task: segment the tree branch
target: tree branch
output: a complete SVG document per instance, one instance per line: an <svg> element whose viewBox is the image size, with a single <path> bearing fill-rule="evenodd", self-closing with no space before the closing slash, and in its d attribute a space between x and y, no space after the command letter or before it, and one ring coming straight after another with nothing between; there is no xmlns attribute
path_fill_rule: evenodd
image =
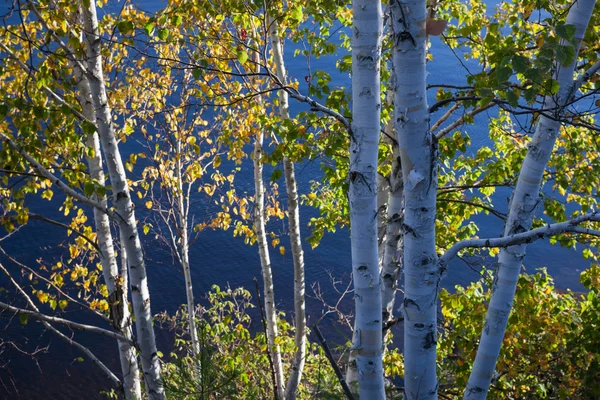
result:
<svg viewBox="0 0 600 400"><path fill-rule="evenodd" d="M452 102L469 101L478 100L482 98L479 96L456 96L458 97L453 97L441 100L429 107L429 112L430 114L435 112L440 108L447 104Z"/></svg>
<svg viewBox="0 0 600 400"><path fill-rule="evenodd" d="M117 214L101 204L79 193L70 187L49 171L29 154L25 151L3 132L0 132L0 138L3 138L5 142L27 160L29 164L40 172L45 178L50 180L52 184L58 186L64 193L85 204L98 209L113 218L119 214Z"/></svg>
<svg viewBox="0 0 600 400"><path fill-rule="evenodd" d="M577 224L588 221L600 222L600 214L597 212L591 212L564 222L552 224L525 232L503 237L482 239L472 239L464 240L454 244L451 248L446 251L439 261L441 267L446 267L451 259L460 251L466 248L482 248L505 247L522 244L531 243L539 239L569 232L600 236L599 231L581 227Z"/></svg>
<svg viewBox="0 0 600 400"><path fill-rule="evenodd" d="M46 321L46 322L59 324L67 326L73 329L91 332L112 338L129 344L135 347L135 343L131 340L120 334L106 329L90 325L83 324L57 317L50 316L37 312L12 306L6 303L0 302L0 308L9 311L22 315L28 315L41 321Z"/></svg>
<svg viewBox="0 0 600 400"><path fill-rule="evenodd" d="M595 74L600 70L600 61L598 61L576 80L575 81L569 93L568 99L570 99L574 96L576 91Z"/></svg>
<svg viewBox="0 0 600 400"><path fill-rule="evenodd" d="M50 330L60 338L78 349L86 355L93 363L97 365L118 388L122 388L122 383L106 365L101 361L86 347L70 338L46 321L42 321L42 323L46 329ZM37 312L39 312L39 310L31 298L17 282L13 278L6 268L0 263L0 268L5 274L18 291L24 298L31 308Z"/></svg>
<svg viewBox="0 0 600 400"><path fill-rule="evenodd" d="M438 140L443 137L458 127L464 124L467 117L473 117L478 114L494 106L496 102L491 102L486 105L477 107L464 114L464 115L446 127L442 129L435 135Z"/></svg>

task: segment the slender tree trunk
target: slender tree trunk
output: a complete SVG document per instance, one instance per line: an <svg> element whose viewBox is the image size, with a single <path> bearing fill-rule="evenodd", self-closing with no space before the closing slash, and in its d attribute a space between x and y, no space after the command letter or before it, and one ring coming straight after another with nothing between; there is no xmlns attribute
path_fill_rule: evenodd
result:
<svg viewBox="0 0 600 400"><path fill-rule="evenodd" d="M397 144L394 144L392 167L392 171L389 178L390 186L388 203L387 208L387 223L385 227L385 235L383 239L384 247L383 251L381 276L382 278L382 309L383 323L389 322L392 318L395 301L396 293L401 272L402 262L402 237L403 233L402 229L403 213L403 186L402 173L398 148Z"/></svg>
<svg viewBox="0 0 600 400"><path fill-rule="evenodd" d="M266 230L264 198L263 164L261 159L263 154L262 145L263 147L264 134L263 130L259 129L256 134L254 146L253 161L254 169L255 202L254 213L254 227L257 238L263 280L266 321L267 325L267 341L273 365L275 378L275 394L279 400L283 400L285 383L280 348L280 346L274 342L278 334L277 320L272 272ZM257 54L256 64L259 72L260 70L260 61ZM257 101L262 102L262 98L258 96Z"/></svg>
<svg viewBox="0 0 600 400"><path fill-rule="evenodd" d="M352 266L356 311L354 339L352 350L358 375L359 397L372 400L385 398L382 361L381 283L380 277L378 253L377 210L377 175L381 101L380 94L380 68L382 29L382 10L380 1L356 0L353 2L352 75L352 112L353 116L350 149L349 190Z"/></svg>
<svg viewBox="0 0 600 400"><path fill-rule="evenodd" d="M300 230L299 199L294 167L294 163L285 156L283 162L287 196L291 249L294 267L294 289L295 339L296 351L285 393L285 399L296 399L298 387L302 377L306 354L306 329L305 294L305 277L304 258ZM287 84L287 79L283 55L283 45L277 31L277 24L270 18L266 18L270 27L270 35L272 52L278 78L283 84ZM282 120L289 118L289 105L287 92L281 89L278 93L279 101L279 114Z"/></svg>
<svg viewBox="0 0 600 400"><path fill-rule="evenodd" d="M564 115L564 106L569 102L577 56L573 63L566 67L558 65L554 78L560 83L558 97L546 96L544 108L552 109L553 119L541 115L521 169L511 201L503 236L508 236L531 229L532 223L537 205L540 201L539 194L545 169L550 158L561 125L558 119ZM494 373L495 367L500 351L513 302L522 262L526 252L526 244L501 249L498 260L498 266L492 289L493 291L474 364L463 399L485 399ZM576 26L576 32L574 36L576 41L575 54L578 54L580 45L595 5L595 0L577 0L570 9L565 24ZM562 40L561 45L571 45Z"/></svg>
<svg viewBox="0 0 600 400"><path fill-rule="evenodd" d="M101 42L98 26L95 3L91 1L84 9L84 21L88 63L87 77L89 81L99 134L109 173L121 234L125 236L125 247L128 255L129 275L136 325L137 336L144 375L144 379L149 398L153 400L164 400L165 396L162 384L160 364L156 346L144 258L136 222L134 210L123 164L118 147L110 109L108 102L103 74L102 61L100 50Z"/></svg>
<svg viewBox="0 0 600 400"><path fill-rule="evenodd" d="M411 0L401 3L395 0L391 5L395 44L393 54L393 60L397 81L395 100L395 121L400 154L404 189L403 254L404 282L405 288L403 308L404 324L405 399L410 400L437 399L436 356L436 343L437 337L436 314L437 291L440 277L437 260L435 234L437 176L437 159L436 142L429 130L429 115L426 92L426 34L425 30L427 13L425 0Z"/></svg>
<svg viewBox="0 0 600 400"><path fill-rule="evenodd" d="M391 144L392 150L391 172L387 180L387 193L385 219L383 225L379 227L380 254L382 287L382 320L384 324L392 320L397 287L401 272L402 223L403 215L403 184L400 158L397 139L395 139L394 118L393 114L384 128L382 140ZM388 102L395 102L396 73L392 71L387 96ZM378 212L382 213L381 205Z"/></svg>
<svg viewBox="0 0 600 400"><path fill-rule="evenodd" d="M126 280L119 273L114 249L109 217L99 209L94 208L93 212L98 242L101 252L101 261L103 277L109 293L109 299L114 303L110 305L113 310L113 323L120 333L129 339L133 337L131 325L131 319L128 306ZM125 342L118 342L119 354L123 378L123 384L126 399L141 399L141 392L139 372L136 350L129 344ZM100 144L97 131L87 137L86 144L89 149L93 150L93 154L86 156L91 178L95 180L101 185L105 186L105 178L102 164ZM95 121L95 114L91 96L89 82L79 67L75 66L75 71L79 89L83 113L88 120ZM107 207L107 196L95 194L93 198L105 208Z"/></svg>
<svg viewBox="0 0 600 400"><path fill-rule="evenodd" d="M195 359L199 362L200 348L195 318L195 305L193 291L193 286L189 258L188 214L188 209L185 205L185 201L184 197L181 158L181 138L176 138L177 144L177 194L180 236L180 245L181 261L184 274L188 312L188 316L189 332L192 344L192 352Z"/></svg>
<svg viewBox="0 0 600 400"><path fill-rule="evenodd" d="M284 399L284 382L282 362L279 345L274 342L278 334L277 321L275 304L273 280L267 238L265 227L264 206L264 186L262 174L263 166L261 159L262 155L263 132L261 129L256 135L254 150L254 170L255 192L255 208L254 212L255 220L255 228L260 258L264 289L265 310L267 323L267 339L272 358L275 371L276 385L276 392L279 399Z"/></svg>

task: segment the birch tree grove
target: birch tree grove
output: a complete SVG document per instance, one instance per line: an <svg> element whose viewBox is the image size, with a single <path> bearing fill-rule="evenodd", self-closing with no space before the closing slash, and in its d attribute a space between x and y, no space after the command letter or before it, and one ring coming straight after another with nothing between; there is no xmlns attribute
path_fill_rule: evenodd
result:
<svg viewBox="0 0 600 400"><path fill-rule="evenodd" d="M600 186L600 51L600 9L594 0L527 0L489 4L481 0L390 0L384 8L379 0L270 2L253 1L169 0L165 3L36 0L16 2L0 12L0 168L0 355L5 359L46 357L47 335L61 339L50 360L85 376L89 367L99 371L96 388L65 380L65 399L86 391L129 400L264 399L358 398L363 399L600 399L600 218L598 190ZM33 375L9 378L18 396ZM261 279L255 298L245 287ZM52 396L53 387L41 388L42 396ZM0 365L0 383L10 363Z"/></svg>

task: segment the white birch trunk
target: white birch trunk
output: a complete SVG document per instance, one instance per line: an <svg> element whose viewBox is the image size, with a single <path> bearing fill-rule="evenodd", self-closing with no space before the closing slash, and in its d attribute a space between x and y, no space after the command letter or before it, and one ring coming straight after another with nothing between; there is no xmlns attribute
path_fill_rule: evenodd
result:
<svg viewBox="0 0 600 400"><path fill-rule="evenodd" d="M382 320L384 324L392 320L397 287L401 272L402 221L403 217L403 184L400 158L397 140L393 139L395 135L394 124L394 114L384 128L383 140L391 144L392 150L391 172L387 180L387 193L385 219L383 225L379 227L380 255L382 286ZM396 73L392 71L387 96L388 102L395 102ZM379 205L379 213L382 213L381 205Z"/></svg>
<svg viewBox="0 0 600 400"><path fill-rule="evenodd" d="M266 230L264 199L263 163L262 163L264 132L259 128L255 138L253 157L255 198L254 215L254 227L257 238L263 283L263 292L264 298L267 330L266 334L269 351L273 365L275 378L275 394L278 400L284 400L284 389L285 385L281 355L279 345L275 343L275 339L278 335L277 319L275 303L274 288ZM260 60L257 52L255 61L257 66L257 72L260 72ZM257 101L262 104L262 98L258 95Z"/></svg>
<svg viewBox="0 0 600 400"><path fill-rule="evenodd" d="M283 162L287 196L291 249L294 268L294 301L295 323L295 339L296 351L285 391L285 399L296 399L298 387L301 380L305 362L306 352L306 335L305 286L304 258L300 230L299 199L294 167L294 163L284 156ZM269 16L266 21L270 27L271 48L278 78L283 84L287 84L287 79L283 55L283 45L277 31L277 25ZM282 120L289 118L289 104L287 92L281 89L278 93L279 101L279 114Z"/></svg>
<svg viewBox="0 0 600 400"><path fill-rule="evenodd" d="M254 150L254 172L255 194L255 208L254 212L255 222L255 228L259 252L264 289L264 297L267 328L267 339L275 372L276 386L276 391L278 399L284 399L284 380L282 363L279 345L274 343L278 333L273 280L267 239L265 227L264 204L264 186L262 174L263 170L263 165L261 160L262 154L263 131L259 130L256 135Z"/></svg>
<svg viewBox="0 0 600 400"><path fill-rule="evenodd" d="M570 101L569 96L573 83L573 77L577 56L573 63L566 67L558 65L554 78L559 82L560 88L557 97L546 96L544 108L555 110L549 111L555 119L541 116L525 157L511 201L504 231L505 237L531 229L536 207L540 201L539 196L543 175L560 131L560 122L556 120L564 115L564 106ZM485 399L493 376L513 302L522 262L526 252L526 244L501 249L498 259L498 266L492 289L493 291L473 368L464 395L464 399ZM595 5L595 0L577 0L570 9L565 24L576 26L575 41L575 54L578 54L580 45ZM561 40L562 45L569 44Z"/></svg>
<svg viewBox="0 0 600 400"><path fill-rule="evenodd" d="M377 186L378 146L380 135L380 112L381 108L380 87L380 68L382 29L382 11L380 1L356 0L353 2L352 75L352 112L353 116L350 149L349 192L351 237L352 268L355 297L356 318L352 354L355 358L355 365L358 376L358 386L360 397L364 399L385 399L382 360L382 350L381 285L378 254L377 209Z"/></svg>
<svg viewBox="0 0 600 400"><path fill-rule="evenodd" d="M150 400L166 400L162 385L160 364L156 346L144 258L136 222L134 210L123 164L118 147L105 87L100 49L101 42L98 26L95 3L91 1L88 6L84 8L84 21L88 63L87 75L89 80L100 140L109 172L110 180L121 233L125 238L125 247L128 255L129 275L136 324L136 329L146 388Z"/></svg>
<svg viewBox="0 0 600 400"><path fill-rule="evenodd" d="M395 100L395 123L399 146L404 186L403 254L404 282L405 288L403 308L404 324L405 399L410 400L420 400L437 399L436 356L436 342L437 338L436 313L437 290L440 277L437 260L435 237L437 173L437 155L435 139L429 131L429 115L426 92L426 34L425 29L427 13L425 0L411 0L401 3L395 0L391 5L395 47L392 55L397 81Z"/></svg>
<svg viewBox="0 0 600 400"><path fill-rule="evenodd" d="M383 324L392 319L398 282L401 273L402 261L402 239L403 201L403 186L402 173L399 153L397 144L394 144L394 148L392 166L392 170L389 180L389 195L387 207L387 222L385 228L385 235L383 238L384 249L383 247L382 268L381 274L382 280L382 308Z"/></svg>
<svg viewBox="0 0 600 400"><path fill-rule="evenodd" d="M93 212L98 242L101 252L101 261L103 277L112 300L119 303L113 306L118 309L119 320L114 320L115 327L122 335L131 340L133 336L131 326L131 319L128 306L126 280L119 280L119 272L115 255L109 217L99 209L93 207ZM119 342L119 355L123 378L123 385L126 399L141 399L141 389L136 350L129 344L125 342ZM102 164L100 144L97 131L87 137L86 142L87 147L93 150L93 155L86 156L91 178L96 180L100 185L105 186L105 178ZM89 121L95 121L95 114L91 96L89 82L79 67L75 66L75 73L80 93L79 97L84 115ZM92 198L100 203L103 208L107 207L107 196L95 194Z"/></svg>
<svg viewBox="0 0 600 400"><path fill-rule="evenodd" d="M193 286L189 258L188 214L188 208L186 207L183 188L182 166L181 159L181 137L176 138L177 144L177 163L176 167L177 181L177 194L179 221L180 237L180 249L182 268L183 268L188 312L189 333L192 344L192 353L196 361L200 361L200 347L195 317L195 305L193 291Z"/></svg>

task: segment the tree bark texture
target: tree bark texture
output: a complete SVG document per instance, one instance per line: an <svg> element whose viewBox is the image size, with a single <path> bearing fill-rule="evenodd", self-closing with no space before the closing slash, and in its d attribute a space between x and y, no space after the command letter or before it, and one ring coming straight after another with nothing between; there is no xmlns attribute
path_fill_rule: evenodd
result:
<svg viewBox="0 0 600 400"><path fill-rule="evenodd" d="M436 304L440 273L437 261L435 234L437 175L437 143L429 130L429 115L426 92L426 23L427 13L425 0L412 0L401 2L394 0L391 4L394 39L393 63L397 80L394 116L399 148L404 186L404 219L401 223L403 235L404 300L403 304L404 326L405 398L409 400L437 400L436 355L437 327L436 322L437 315Z"/></svg>
<svg viewBox="0 0 600 400"><path fill-rule="evenodd" d="M128 257L129 276L137 336L145 384L148 395L151 400L166 400L161 378L161 369L155 339L145 263L135 217L134 206L130 196L130 192L113 125L111 112L108 101L103 73L101 53L101 38L99 33L95 2L91 1L84 9L84 20L88 70L86 72L90 85L92 101L95 112L99 135L110 178L119 227L125 238L125 245Z"/></svg>
<svg viewBox="0 0 600 400"><path fill-rule="evenodd" d="M382 350L381 281L380 277L378 252L377 211L377 191L378 149L380 134L380 115L381 107L380 84L380 68L382 29L382 11L380 1L364 0L354 0L353 5L352 67L352 119L350 149L349 190L352 266L356 311L354 340L351 351L358 376L359 397L366 399L385 399L382 360Z"/></svg>
<svg viewBox="0 0 600 400"><path fill-rule="evenodd" d="M557 120L564 115L564 109L569 100L577 58L568 66L556 65L555 79L559 82L560 87L556 96L546 96L544 108L551 110L552 118L541 115L524 161L510 202L509 211L504 231L504 236L509 236L530 230L537 206L540 202L540 192L544 172L553 150L556 139L559 135L561 123ZM492 289L493 291L473 368L464 395L464 400L485 399L494 374L495 367L500 351L513 302L521 267L521 263L526 254L526 244L501 249L498 259L498 265ZM595 0L576 0L568 13L566 24L575 26L575 55L579 52L580 45L595 5ZM563 40L561 45L571 45Z"/></svg>

